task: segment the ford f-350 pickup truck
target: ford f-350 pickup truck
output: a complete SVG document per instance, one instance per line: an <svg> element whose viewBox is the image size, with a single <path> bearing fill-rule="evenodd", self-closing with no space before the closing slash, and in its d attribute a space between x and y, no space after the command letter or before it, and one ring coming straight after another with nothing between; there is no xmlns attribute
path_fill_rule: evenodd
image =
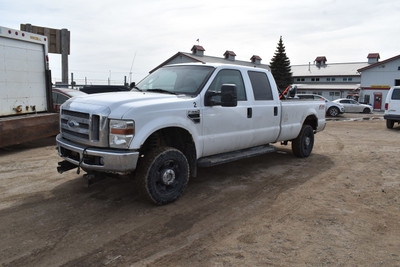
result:
<svg viewBox="0 0 400 267"><path fill-rule="evenodd" d="M73 98L62 105L60 113L60 133L57 137L58 154L65 160L59 163L58 169L60 173L77 167L87 172L86 176L91 177L103 173L132 174L145 197L159 205L170 203L182 195L190 176L195 177L198 166L205 167L275 151L275 147L269 144L279 142L286 144L291 140L293 153L298 157L308 157L313 149L314 134L325 129L325 103L321 101L313 101L294 99L280 100L280 95L271 73L265 69L245 67L234 65L200 64L180 64L165 66L150 74L128 92L98 94Z"/></svg>

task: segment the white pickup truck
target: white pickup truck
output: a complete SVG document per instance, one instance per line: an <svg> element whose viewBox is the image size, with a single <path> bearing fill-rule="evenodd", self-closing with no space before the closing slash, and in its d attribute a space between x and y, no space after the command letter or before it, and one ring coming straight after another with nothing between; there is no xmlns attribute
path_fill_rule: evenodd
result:
<svg viewBox="0 0 400 267"><path fill-rule="evenodd" d="M77 167L87 172L86 178L95 179L99 173L132 173L143 195L151 201L160 205L170 203L182 195L190 176L195 177L198 166L205 167L275 151L275 147L269 144L279 142L286 144L291 140L293 153L299 157L308 157L313 149L314 133L321 131L325 128L325 102L294 99L281 100L276 84L270 72L263 69L229 65L205 64L182 64L163 67L152 73L140 82L129 92L107 93L72 98L62 105L60 115L60 134L56 137L59 155L65 160L59 163L58 169L60 173Z"/></svg>

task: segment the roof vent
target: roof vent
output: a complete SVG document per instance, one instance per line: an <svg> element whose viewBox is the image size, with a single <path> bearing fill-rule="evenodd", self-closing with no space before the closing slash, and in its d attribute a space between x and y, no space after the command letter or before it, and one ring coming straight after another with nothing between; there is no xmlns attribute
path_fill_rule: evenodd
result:
<svg viewBox="0 0 400 267"><path fill-rule="evenodd" d="M199 56L203 56L204 54L205 49L202 46L198 45L194 45L191 50L193 55Z"/></svg>
<svg viewBox="0 0 400 267"><path fill-rule="evenodd" d="M253 55L250 59L253 64L254 64L260 65L261 63L261 59L262 61L261 57L257 56L258 55Z"/></svg>
<svg viewBox="0 0 400 267"><path fill-rule="evenodd" d="M227 50L224 54L223 57L224 55L225 59L233 61L235 61L235 58L236 54L232 51Z"/></svg>
<svg viewBox="0 0 400 267"><path fill-rule="evenodd" d="M378 62L380 58L380 57L379 53L369 53L367 57L368 59L368 64L373 64Z"/></svg>

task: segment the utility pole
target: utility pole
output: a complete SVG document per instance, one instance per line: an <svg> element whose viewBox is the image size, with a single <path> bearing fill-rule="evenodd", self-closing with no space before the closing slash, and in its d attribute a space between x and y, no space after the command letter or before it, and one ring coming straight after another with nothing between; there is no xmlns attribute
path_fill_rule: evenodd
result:
<svg viewBox="0 0 400 267"><path fill-rule="evenodd" d="M69 31L66 29L61 29L61 43L62 67L62 81L64 84L68 84L68 62L69 42Z"/></svg>

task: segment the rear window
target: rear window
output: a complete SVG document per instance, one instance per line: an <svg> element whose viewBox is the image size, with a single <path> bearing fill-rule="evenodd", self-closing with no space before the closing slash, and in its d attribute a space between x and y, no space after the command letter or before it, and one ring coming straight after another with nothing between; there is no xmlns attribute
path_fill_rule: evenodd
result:
<svg viewBox="0 0 400 267"><path fill-rule="evenodd" d="M400 100L400 89L394 89L392 94L392 98L390 99L395 100Z"/></svg>
<svg viewBox="0 0 400 267"><path fill-rule="evenodd" d="M265 73L252 71L248 71L248 73L252 86L255 100L273 100L273 97L270 83L269 82L267 75Z"/></svg>

